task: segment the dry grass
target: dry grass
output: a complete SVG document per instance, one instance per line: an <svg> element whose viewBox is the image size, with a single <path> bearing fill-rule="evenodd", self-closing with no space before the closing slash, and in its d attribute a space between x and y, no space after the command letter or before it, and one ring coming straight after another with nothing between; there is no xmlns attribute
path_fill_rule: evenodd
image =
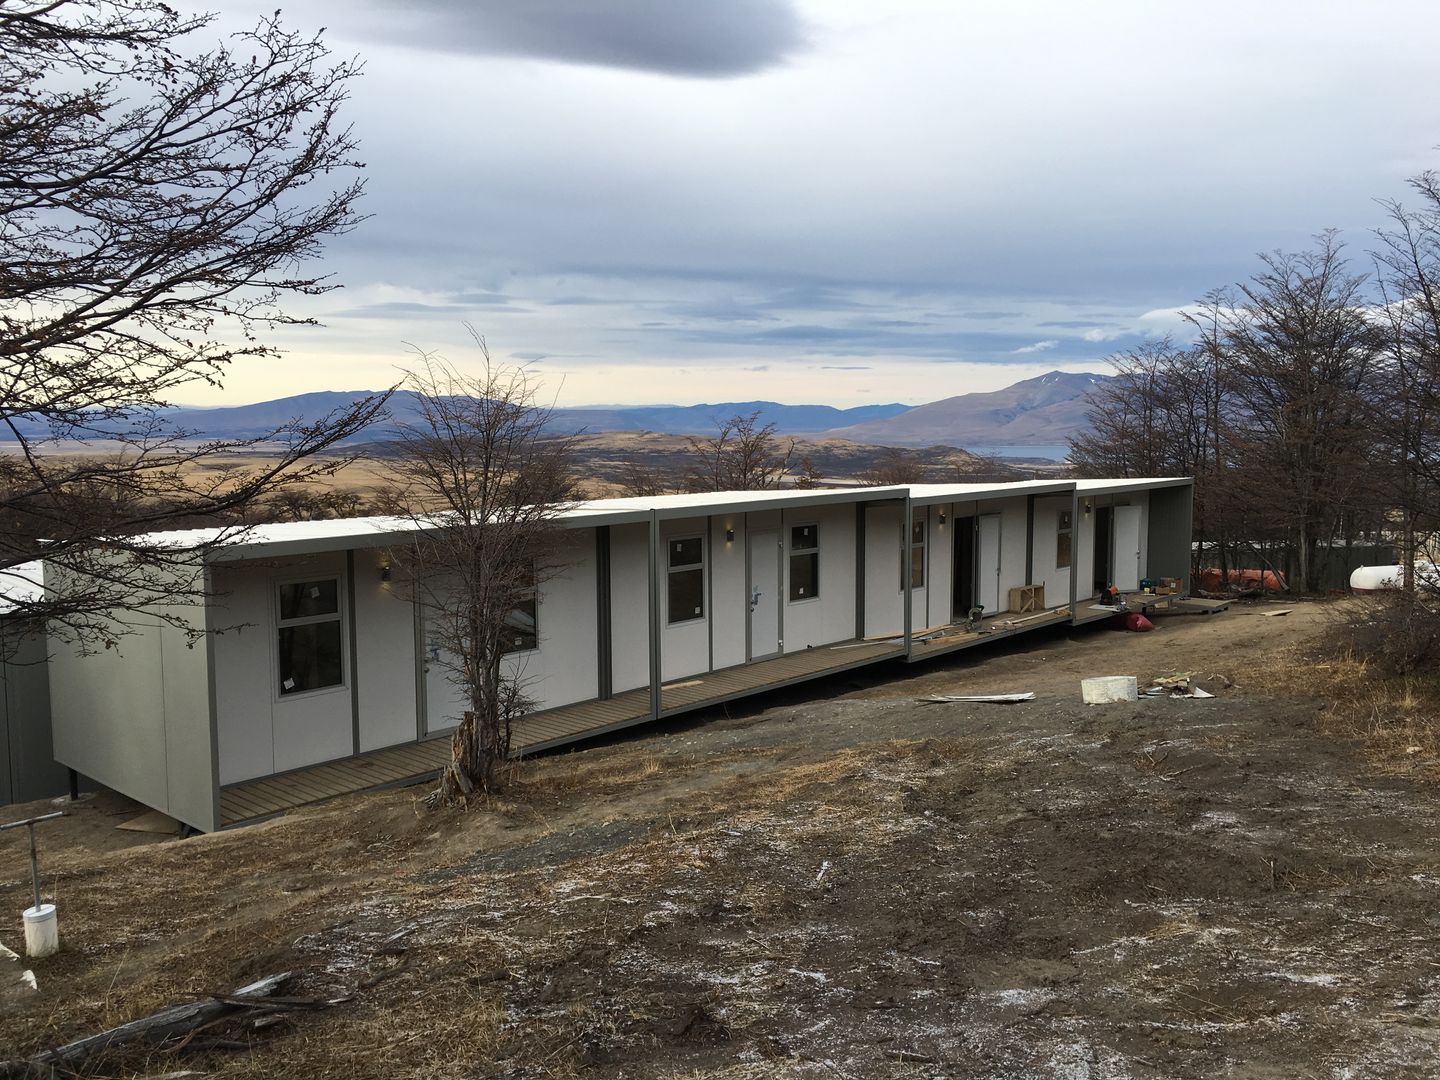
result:
<svg viewBox="0 0 1440 1080"><path fill-rule="evenodd" d="M1360 741L1375 766L1389 772L1440 774L1440 670L1436 670L1437 644L1440 640L1440 609L1399 596L1383 595L1377 597L1355 598L1332 607L1329 626L1321 641L1280 651L1264 684L1270 691L1285 695L1316 695L1325 701L1319 726L1328 735Z"/></svg>

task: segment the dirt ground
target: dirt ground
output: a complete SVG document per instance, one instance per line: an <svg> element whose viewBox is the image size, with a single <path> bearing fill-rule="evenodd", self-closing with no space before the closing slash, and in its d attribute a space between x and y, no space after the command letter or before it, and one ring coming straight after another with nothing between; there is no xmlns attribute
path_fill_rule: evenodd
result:
<svg viewBox="0 0 1440 1080"><path fill-rule="evenodd" d="M1268 676L1324 625L1322 604L1301 604L1279 619L1252 605L1210 617L1167 617L1151 635L1063 629L920 666L868 670L517 767L507 800L481 811L426 813L415 789L358 796L228 834L112 848L107 838L122 807L92 799L46 837L45 865L54 876L67 948L34 967L41 988L5 1015L0 1049L24 1055L179 1000L293 969L293 993L349 999L244 1038L252 1049L112 1057L104 1075L155 1075L186 1067L212 1076L423 1077L1433 1077L1440 1032L1440 805L1428 760L1394 769L1316 731L1319 698L1267 691ZM1217 697L1084 707L1077 681L1095 674L1155 675L1191 670ZM0 942L19 948L18 909L28 902L18 844L6 837L0 855ZM1038 700L1020 705L917 704L923 694L1031 691Z"/></svg>

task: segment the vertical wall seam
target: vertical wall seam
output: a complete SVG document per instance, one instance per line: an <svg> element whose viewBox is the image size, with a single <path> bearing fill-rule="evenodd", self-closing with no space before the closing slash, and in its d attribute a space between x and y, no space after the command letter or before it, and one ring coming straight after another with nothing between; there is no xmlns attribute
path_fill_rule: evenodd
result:
<svg viewBox="0 0 1440 1080"><path fill-rule="evenodd" d="M653 509L650 513L648 549L649 584L648 589L650 708L652 718L658 718L661 711L661 677L663 658L661 635L660 586L659 578L661 562L659 548L659 512Z"/></svg>
<svg viewBox="0 0 1440 1080"><path fill-rule="evenodd" d="M358 655L358 616L356 601L355 549L346 549L346 570L347 590L346 619L348 623L349 664L350 668L349 677L351 707L352 753L357 754L361 753L359 672Z"/></svg>
<svg viewBox="0 0 1440 1080"><path fill-rule="evenodd" d="M423 608L420 599L418 582L411 582L411 597L415 666L416 724L415 736L417 741L423 739L428 733L428 691L426 675L427 663L427 655L425 650Z"/></svg>
<svg viewBox="0 0 1440 1080"><path fill-rule="evenodd" d="M855 640L863 640L865 627L865 601L867 522L867 503L858 501L855 505L856 514L855 537L856 590L855 603Z"/></svg>
<svg viewBox="0 0 1440 1080"><path fill-rule="evenodd" d="M707 643L708 649L707 672L714 672L714 645L715 623L714 595L715 549L713 516L707 514L705 534L705 562Z"/></svg>
<svg viewBox="0 0 1440 1080"><path fill-rule="evenodd" d="M902 530L902 562L901 569L903 585L903 623L905 654L908 661L912 654L912 632L913 576L911 568L913 556L913 501L907 490L903 503L904 508Z"/></svg>
<svg viewBox="0 0 1440 1080"><path fill-rule="evenodd" d="M595 528L597 596L597 698L608 699L613 696L613 645L612 641L613 623L611 576L611 527L607 525Z"/></svg>
<svg viewBox="0 0 1440 1080"><path fill-rule="evenodd" d="M222 822L220 800L220 777L218 735L218 701L216 689L216 660L214 646L212 599L214 595L213 582L213 572L209 566L204 568L203 613L205 628L204 645L206 653L207 700L208 704L211 770L211 814L210 831L218 830Z"/></svg>

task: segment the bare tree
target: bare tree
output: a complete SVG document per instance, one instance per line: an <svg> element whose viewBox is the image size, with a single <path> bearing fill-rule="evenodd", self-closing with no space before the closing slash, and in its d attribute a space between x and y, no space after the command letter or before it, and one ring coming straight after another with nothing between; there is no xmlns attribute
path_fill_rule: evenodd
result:
<svg viewBox="0 0 1440 1080"><path fill-rule="evenodd" d="M801 489L816 489L824 486L824 476L810 454L804 454L799 457L795 467L795 478L794 487Z"/></svg>
<svg viewBox="0 0 1440 1080"><path fill-rule="evenodd" d="M677 489L667 481L662 470L653 464L632 457L623 464L619 481L624 494L631 497L651 497L671 493Z"/></svg>
<svg viewBox="0 0 1440 1080"><path fill-rule="evenodd" d="M1349 273L1341 246L1332 233L1324 233L1314 251L1263 255L1264 269L1242 287L1243 299L1236 311L1222 320L1221 340L1237 405L1231 425L1232 453L1247 466L1238 478L1254 498L1264 501L1289 538L1302 588L1319 589L1318 548L1340 534L1344 517L1371 508L1370 497L1375 492L1373 454L1377 439L1368 397L1383 342L1370 315L1363 278Z"/></svg>
<svg viewBox="0 0 1440 1080"><path fill-rule="evenodd" d="M774 422L759 425L760 410L746 414L736 415L721 423L715 435L703 438L691 437L688 441L693 463L687 475L687 487L692 491L763 490L780 486L787 476L795 453L795 441L780 439Z"/></svg>
<svg viewBox="0 0 1440 1080"><path fill-rule="evenodd" d="M1293 560L1300 588L1318 590L1323 563L1320 553L1383 517L1386 508L1377 496L1389 471L1382 457L1374 411L1383 340L1364 293L1365 280L1348 272L1342 248L1331 233L1324 233L1313 251L1262 255L1263 269L1235 291L1213 291L1190 316L1199 341L1185 348L1163 338L1112 357L1117 376L1090 395L1090 432L1071 440L1071 459L1080 475L1193 475L1196 479L1196 526L1199 539L1215 538L1223 569L1228 556L1275 565L1287 556Z"/></svg>
<svg viewBox="0 0 1440 1080"><path fill-rule="evenodd" d="M1383 389L1375 416L1391 468L1390 498L1400 519L1400 548L1407 592L1415 590L1414 564L1417 558L1433 557L1433 539L1440 526L1440 175L1429 171L1412 179L1410 186L1419 203L1410 207L1396 200L1382 203L1390 216L1390 227L1379 231L1380 249L1375 253L1381 296L1385 344L1381 361L1383 377L1378 382Z"/></svg>
<svg viewBox="0 0 1440 1080"><path fill-rule="evenodd" d="M493 363L482 338L476 337L482 359L476 374L466 374L434 354L423 354L406 380L416 408L415 419L400 426L395 473L401 486L395 500L416 527L415 542L391 550L393 563L423 609L430 638L439 646L439 660L469 706L454 734L452 759L437 795L448 802L496 791L499 766L508 756L512 721L534 706L525 693L523 669L510 655L537 645L538 589L563 567L563 535L555 519L576 488L569 466L571 438L546 435L553 409L538 402L539 382L530 369Z"/></svg>
<svg viewBox="0 0 1440 1080"><path fill-rule="evenodd" d="M27 606L25 612L82 641L112 634L115 610L161 605L198 586L186 558L132 538L150 530L233 521L241 509L287 482L315 478L339 464L313 460L376 417L385 396L363 398L329 416L295 420L260 438L232 444L203 440L166 422L164 409L176 393L197 385L217 385L235 359L272 353L259 336L275 326L310 321L286 314L280 301L334 287L301 267L320 253L323 240L353 228L360 189L351 133L337 118L357 65L331 62L319 39L286 31L275 17L209 51L189 48L211 20L182 16L155 0L0 0L0 430L15 448L0 464L0 573L36 555L40 541L57 578L85 585ZM262 446L268 453L263 465L219 470L210 467L218 456ZM55 453L80 442L86 453Z"/></svg>
<svg viewBox="0 0 1440 1080"><path fill-rule="evenodd" d="M926 472L925 466L916 453L894 447L884 447L862 475L863 482L870 486L891 486L924 483Z"/></svg>

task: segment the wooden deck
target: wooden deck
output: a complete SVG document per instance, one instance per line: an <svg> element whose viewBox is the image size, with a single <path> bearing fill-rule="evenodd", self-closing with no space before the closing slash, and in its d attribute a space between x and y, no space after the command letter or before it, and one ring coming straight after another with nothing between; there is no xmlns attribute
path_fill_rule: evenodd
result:
<svg viewBox="0 0 1440 1080"><path fill-rule="evenodd" d="M450 739L447 735L223 787L220 796L221 828L270 817L293 808L360 791L417 782L438 772L450 758ZM889 642L851 642L809 649L768 660L698 675L661 686L661 716L671 716L902 655L905 649ZM512 734L512 753L519 757L611 732L651 720L649 687L622 693L608 699L583 702L533 714L518 721Z"/></svg>
<svg viewBox="0 0 1440 1080"><path fill-rule="evenodd" d="M982 620L980 632L968 632L959 625L939 636L912 644L911 662L927 659L984 643L1013 636L1046 626L1070 622L1070 607L1062 606L1026 616L1005 613Z"/></svg>
<svg viewBox="0 0 1440 1080"><path fill-rule="evenodd" d="M1075 624L1080 625L1106 619L1117 613L1138 612L1148 615L1153 612L1166 612L1183 597L1176 595L1158 595L1151 593L1136 592L1124 594L1125 606L1123 610L1099 604L1098 599L1082 599L1077 602Z"/></svg>

